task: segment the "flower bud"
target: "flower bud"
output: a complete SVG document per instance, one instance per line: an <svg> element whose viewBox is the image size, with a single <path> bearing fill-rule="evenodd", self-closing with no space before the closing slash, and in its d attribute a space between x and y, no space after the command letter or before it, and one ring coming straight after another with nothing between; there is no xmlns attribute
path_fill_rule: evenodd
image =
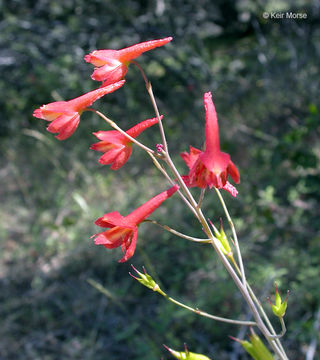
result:
<svg viewBox="0 0 320 360"><path fill-rule="evenodd" d="M188 351L185 343L185 351L180 352L175 350L171 349L165 345L162 345L176 358L182 360L212 360L205 355L193 353Z"/></svg>
<svg viewBox="0 0 320 360"><path fill-rule="evenodd" d="M225 233L223 227L222 220L220 217L220 233L210 220L209 221L214 231L215 237L218 239L221 251L223 252L223 254L230 258L234 257L233 256L232 250L229 244L228 238L227 237Z"/></svg>
<svg viewBox="0 0 320 360"><path fill-rule="evenodd" d="M286 311L288 298L289 294L289 290L288 289L287 294L285 299L282 303L282 301L276 282L275 285L275 291L276 289L275 298L275 304L272 304L268 297L268 301L271 306L272 310L274 314L275 315L280 318L284 317Z"/></svg>
<svg viewBox="0 0 320 360"><path fill-rule="evenodd" d="M250 341L237 339L231 336L230 337L232 340L237 341L254 360L274 360L273 356L265 346L257 334L255 334L253 330L251 330L252 334L251 336L250 334Z"/></svg>
<svg viewBox="0 0 320 360"><path fill-rule="evenodd" d="M255 360L260 360L252 343L246 340L241 340L240 342L242 346L251 357Z"/></svg>
<svg viewBox="0 0 320 360"><path fill-rule="evenodd" d="M272 355L268 349L266 347L258 335L251 329L252 334L249 336L251 343L252 344L256 354L257 354L258 358L258 359L265 360L272 360L274 359Z"/></svg>
<svg viewBox="0 0 320 360"><path fill-rule="evenodd" d="M131 266L133 269L139 276L137 277L129 273L130 275L131 276L138 281L143 285L161 294L161 295L165 295L165 293L161 290L159 286L149 274L147 274L145 269L143 266L144 273L139 272L132 264Z"/></svg>

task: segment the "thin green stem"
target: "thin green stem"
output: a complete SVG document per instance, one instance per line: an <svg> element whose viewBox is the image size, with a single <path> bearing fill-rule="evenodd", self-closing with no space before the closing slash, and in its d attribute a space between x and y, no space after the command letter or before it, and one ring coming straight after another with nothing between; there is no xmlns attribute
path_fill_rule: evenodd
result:
<svg viewBox="0 0 320 360"><path fill-rule="evenodd" d="M247 281L247 286L249 293L253 300L256 304L266 323L271 333L271 338L274 339L281 351L283 355L285 360L288 360L287 356L279 338L268 317L263 307L258 299L254 293L249 283ZM240 274L240 270L236 262L233 259L233 263L238 273Z"/></svg>
<svg viewBox="0 0 320 360"><path fill-rule="evenodd" d="M131 62L138 67L144 79L147 91L151 99L158 122L159 127L162 141L164 147L164 151L168 154L168 146L161 118L160 119L160 114L158 110L152 89L152 86L150 81L148 81L147 77L144 71L140 65L135 61Z"/></svg>
<svg viewBox="0 0 320 360"><path fill-rule="evenodd" d="M228 221L231 228L235 245L238 259L240 267L240 269L242 280L243 285L246 286L246 282L247 283L244 269L242 257L236 232L233 222L227 208L223 198L219 190L220 189L215 188L217 194L221 204L223 208Z"/></svg>
<svg viewBox="0 0 320 360"><path fill-rule="evenodd" d="M186 235L175 230L166 225L163 225L157 222L157 221L147 219L143 221L145 222L149 222L156 225L173 234L184 239L195 242L200 243L210 243L211 241L211 239L205 239L197 238L190 236Z"/></svg>
<svg viewBox="0 0 320 360"><path fill-rule="evenodd" d="M198 202L197 207L200 208L201 208L205 193L206 189L207 188L201 188L200 196Z"/></svg>
<svg viewBox="0 0 320 360"><path fill-rule="evenodd" d="M166 299L175 304L181 307L197 314L217 321L234 324L235 325L255 326L257 325L255 322L251 321L246 321L230 319L213 315L210 314L200 310L197 308L193 308L182 303L176 300L169 296L165 293L161 293Z"/></svg>
<svg viewBox="0 0 320 360"><path fill-rule="evenodd" d="M171 185L176 185L176 182L173 180L171 178L168 174L164 168L158 161L154 156L154 155L148 152L148 154L151 158L156 168L164 175ZM193 213L196 217L197 216L196 212L194 208L180 190L177 191L179 192L177 192L182 199L190 209Z"/></svg>

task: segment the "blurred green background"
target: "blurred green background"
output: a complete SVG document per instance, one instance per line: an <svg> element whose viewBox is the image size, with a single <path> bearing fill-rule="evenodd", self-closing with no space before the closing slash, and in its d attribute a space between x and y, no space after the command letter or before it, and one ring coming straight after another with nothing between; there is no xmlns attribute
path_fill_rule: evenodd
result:
<svg viewBox="0 0 320 360"><path fill-rule="evenodd" d="M93 67L83 61L83 55L95 49L126 47L137 42L172 36L172 43L143 55L139 60L151 80L164 122L172 155L182 173L187 171L178 154L192 146L200 148L204 138L203 92L212 90L219 118L222 149L230 154L240 170L239 196L236 200L225 194L240 239L249 280L264 305L276 279L283 293L290 287L291 293L286 317L288 332L283 340L291 359L312 359L312 344L319 340L320 302L319 262L320 258L319 183L320 166L319 115L320 1L185 0L123 1L83 0L1 0L0 5L0 106L1 110L0 265L0 359L27 359L125 359L150 360L171 358L161 344L180 349L185 341L191 351L201 352L216 359L248 359L228 335L243 337L246 329L211 321L178 308L133 280L128 274L130 263L120 264L121 250L107 251L88 238L98 230L93 221L104 213L116 210L125 215L152 196L168 187L142 150L135 148L130 161L116 173L98 164L99 154L87 149L96 139L91 132L110 128L91 113L84 113L76 134L61 143L45 130L46 122L32 117L33 110L45 103L73 98L99 86L89 78ZM138 269L144 264L171 296L213 314L238 318L249 313L211 247L186 242L169 234L150 224L143 224L139 230L138 248L131 261ZM123 88L94 105L125 128L154 115L138 69L131 65ZM202 230L176 195L155 212L152 218L191 235L202 237ZM214 192L209 191L204 202L205 215L216 223L223 214ZM307 13L307 20L263 19L262 12L287 11ZM161 141L155 126L140 138L150 147ZM101 284L109 292L107 297L88 283L89 278Z"/></svg>

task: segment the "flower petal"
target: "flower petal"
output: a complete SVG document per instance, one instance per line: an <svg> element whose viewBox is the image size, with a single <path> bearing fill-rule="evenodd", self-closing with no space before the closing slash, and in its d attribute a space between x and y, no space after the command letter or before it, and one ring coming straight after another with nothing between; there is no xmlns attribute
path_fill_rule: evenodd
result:
<svg viewBox="0 0 320 360"><path fill-rule="evenodd" d="M201 152L201 150L199 150L191 146L190 147L190 153L184 152L180 154L181 157L185 162L189 169L191 169L197 160L199 155Z"/></svg>
<svg viewBox="0 0 320 360"><path fill-rule="evenodd" d="M240 181L240 175L238 170L234 163L233 163L230 158L227 170L229 174L236 184L238 184Z"/></svg>
<svg viewBox="0 0 320 360"><path fill-rule="evenodd" d="M125 253L124 255L118 262L122 263L130 259L134 254L136 248L138 233L137 229L135 229L130 240L130 243L128 247L126 247Z"/></svg>
<svg viewBox="0 0 320 360"><path fill-rule="evenodd" d="M128 160L132 152L132 146L127 146L123 148L123 149L114 160L112 166L109 168L112 170L117 170L123 166Z"/></svg>
<svg viewBox="0 0 320 360"><path fill-rule="evenodd" d="M99 162L100 163L104 165L108 165L114 162L119 155L125 148L126 147L122 145L116 146L116 144L113 148L105 153L100 157Z"/></svg>
<svg viewBox="0 0 320 360"><path fill-rule="evenodd" d="M98 218L95 222L96 225L106 228L116 226L123 226L126 224L125 219L119 212L115 211L103 215L102 217Z"/></svg>
<svg viewBox="0 0 320 360"><path fill-rule="evenodd" d="M111 67L113 67L117 66L119 62L118 57L119 57L118 52L117 50L96 50L91 53L87 55L85 55L84 60L89 63L93 64L95 66L99 67L107 64Z"/></svg>
<svg viewBox="0 0 320 360"><path fill-rule="evenodd" d="M227 181L225 185L224 185L222 189L226 190L228 192L234 197L236 197L238 193L237 189L231 184Z"/></svg>
<svg viewBox="0 0 320 360"><path fill-rule="evenodd" d="M63 115L59 116L56 120L52 121L48 127L47 130L52 133L60 133L55 137L60 140L64 140L71 136L74 132L76 129L78 125L80 120L80 116L78 113L74 113L73 116L67 115Z"/></svg>

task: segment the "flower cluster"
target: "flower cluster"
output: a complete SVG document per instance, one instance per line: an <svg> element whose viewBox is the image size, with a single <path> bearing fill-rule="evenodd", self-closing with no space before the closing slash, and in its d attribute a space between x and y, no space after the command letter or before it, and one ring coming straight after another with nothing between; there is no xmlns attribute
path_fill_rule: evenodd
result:
<svg viewBox="0 0 320 360"><path fill-rule="evenodd" d="M124 78L131 62L145 52L164 45L171 41L171 37L144 42L119 50L108 49L104 50L96 50L85 56L84 61L93 64L95 68L91 77L94 80L103 82L100 88L96 89L69 101L58 101L44 105L34 111L33 116L50 122L47 131L57 134L56 139L64 140L70 137L75 131L78 126L81 114L86 110L90 110L90 106L98 99L119 89L125 82ZM237 184L239 180L239 174L229 155L220 151L218 122L211 94L207 92L204 96L206 115L205 132L206 138L204 152L190 146L190 153L185 152L181 154L189 169L189 174L182 177L188 187L210 188L214 187L225 189L236 197L237 191L227 180L229 174ZM170 197L178 190L180 186L176 185L157 195L126 216L122 216L117 211L108 213L96 220L95 224L108 230L94 235L96 245L103 245L109 249L121 246L124 254L120 262L126 261L133 256L136 246L139 224L161 205L163 201ZM117 130L105 131L99 131L92 133L98 138L99 142L92 144L90 148L103 153L99 160L102 165L110 165L111 170L118 170L127 162L132 153L132 145L135 138L144 131L162 120L162 115L139 123L123 133ZM163 144L156 144L157 154L163 154Z"/></svg>

